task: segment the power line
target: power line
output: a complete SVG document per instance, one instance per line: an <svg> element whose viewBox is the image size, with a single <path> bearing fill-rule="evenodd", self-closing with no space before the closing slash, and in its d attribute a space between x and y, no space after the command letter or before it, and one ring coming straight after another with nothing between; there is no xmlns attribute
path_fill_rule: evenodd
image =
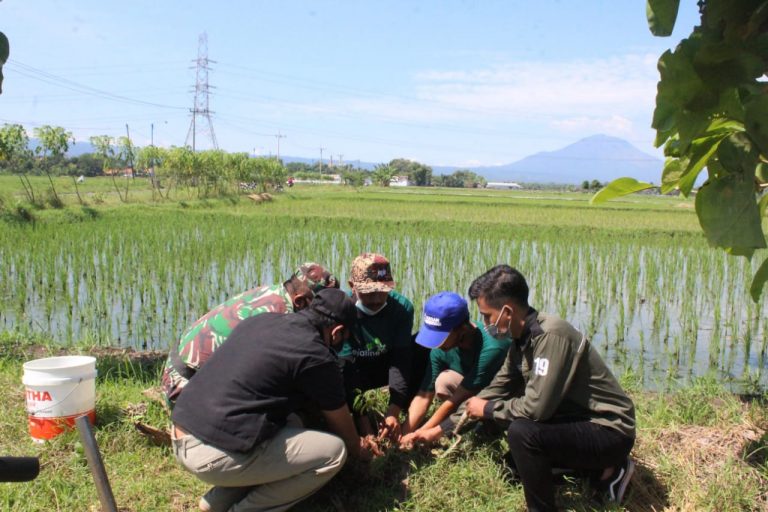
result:
<svg viewBox="0 0 768 512"><path fill-rule="evenodd" d="M114 101L155 107L159 108L181 110L187 110L183 107L181 107L150 102L113 93L88 86L79 83L68 79L22 63L15 61L10 61L10 69L26 77L59 87L81 93Z"/></svg>

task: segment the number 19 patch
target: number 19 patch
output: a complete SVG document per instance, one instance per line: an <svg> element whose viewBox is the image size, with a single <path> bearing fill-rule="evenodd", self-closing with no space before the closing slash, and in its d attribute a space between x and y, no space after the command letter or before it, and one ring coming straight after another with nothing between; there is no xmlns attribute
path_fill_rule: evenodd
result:
<svg viewBox="0 0 768 512"><path fill-rule="evenodd" d="M534 375L545 376L548 374L549 360L545 358L538 357L534 359Z"/></svg>

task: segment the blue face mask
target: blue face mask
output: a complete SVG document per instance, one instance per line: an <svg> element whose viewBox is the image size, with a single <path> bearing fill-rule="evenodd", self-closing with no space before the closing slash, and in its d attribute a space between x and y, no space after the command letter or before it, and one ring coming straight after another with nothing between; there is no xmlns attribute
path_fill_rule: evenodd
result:
<svg viewBox="0 0 768 512"><path fill-rule="evenodd" d="M369 316L374 316L384 309L386 306L386 302L379 308L375 310L371 309L367 307L358 299L355 304L358 309L365 314Z"/></svg>
<svg viewBox="0 0 768 512"><path fill-rule="evenodd" d="M511 334L510 330L511 324L511 318L508 324L506 332L502 333L499 333L498 328L498 323L505 308L509 307L505 305L502 307L496 320L493 324L486 326L486 330L489 335L498 340L502 341L511 340Z"/></svg>

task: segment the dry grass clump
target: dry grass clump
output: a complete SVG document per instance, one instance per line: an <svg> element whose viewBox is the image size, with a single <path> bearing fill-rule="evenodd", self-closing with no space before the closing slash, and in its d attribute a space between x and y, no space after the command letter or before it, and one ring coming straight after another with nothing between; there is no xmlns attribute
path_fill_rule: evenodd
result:
<svg viewBox="0 0 768 512"><path fill-rule="evenodd" d="M735 510L768 510L768 449L765 425L760 426L750 421L748 410L744 407L742 421L738 423L710 425L673 425L641 429L633 454L638 462L638 471L632 484L631 501L627 505L628 510L656 511L661 510Z"/></svg>
<svg viewBox="0 0 768 512"><path fill-rule="evenodd" d="M267 201L272 201L274 197L270 194L265 192L266 193L259 193L249 194L247 197L256 203L259 203Z"/></svg>

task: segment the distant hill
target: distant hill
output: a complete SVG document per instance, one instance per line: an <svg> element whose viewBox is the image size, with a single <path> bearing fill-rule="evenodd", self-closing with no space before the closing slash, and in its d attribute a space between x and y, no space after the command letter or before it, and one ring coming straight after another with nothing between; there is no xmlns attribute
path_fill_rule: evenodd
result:
<svg viewBox="0 0 768 512"><path fill-rule="evenodd" d="M75 144L71 144L66 154L68 157L72 157L79 156L86 153L95 153L95 148L89 143L91 142L76 141ZM29 141L28 147L33 150L38 147L39 143L38 139L32 137Z"/></svg>
<svg viewBox="0 0 768 512"><path fill-rule="evenodd" d="M642 181L659 183L663 164L662 160L642 152L623 139L604 135L595 135L580 140L557 151L536 153L516 162L499 166L474 168L473 171L483 176L490 181L517 181L526 182L579 184L585 180L607 182L619 177L630 176Z"/></svg>
<svg viewBox="0 0 768 512"><path fill-rule="evenodd" d="M281 159L284 164L293 163L303 163L312 165L318 162L320 158L308 158L288 156L281 156ZM351 165L354 167L359 167L366 170L373 170L375 166L384 163L389 163L387 162L380 162L374 163L355 160L346 160L342 163ZM323 166L329 166L331 161L327 158L323 158ZM333 164L336 165L340 162L334 160Z"/></svg>
<svg viewBox="0 0 768 512"><path fill-rule="evenodd" d="M459 169L468 169L481 175L490 181L513 181L527 183L548 183L581 184L584 180L606 182L627 175L643 181L659 183L663 164L662 160L641 151L625 140L605 135L593 135L555 151L537 153L515 162L498 166L473 167L445 166L433 166L433 175L450 174ZM96 151L88 141L79 141L71 146L67 154L71 157ZM318 158L307 158L288 156L282 156L283 163L298 162L310 164L317 162ZM351 160L345 162L371 171L376 165L387 162L367 162ZM38 143L37 139L30 139L30 147L35 148ZM324 165L330 165L330 160L324 158Z"/></svg>

